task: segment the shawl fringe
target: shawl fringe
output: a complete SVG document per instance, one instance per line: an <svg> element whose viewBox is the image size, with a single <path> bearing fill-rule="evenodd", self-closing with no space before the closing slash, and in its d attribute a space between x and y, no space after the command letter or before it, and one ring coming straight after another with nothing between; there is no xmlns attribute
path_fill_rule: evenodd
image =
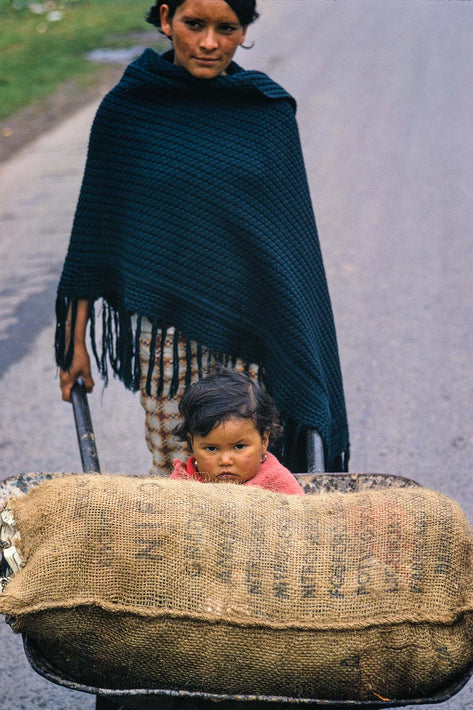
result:
<svg viewBox="0 0 473 710"><path fill-rule="evenodd" d="M140 390L141 376L140 339L142 331L142 316L136 316L134 325L132 314L113 306L103 299L99 317L101 324L100 343L97 331L97 316L94 302L89 303L89 332L92 352L102 379L108 384L110 369L132 391ZM181 335L179 329L174 329L172 372L171 384L168 393L164 392L164 347L169 326L159 320L152 320L149 360L145 388L147 396L164 396L175 397L179 391L179 342ZM56 361L59 367L66 370L70 368L73 358L73 337L77 315L78 298L58 296L56 303L57 326L55 343ZM291 471L300 472L306 470L306 451L305 436L307 428L284 414L281 419L285 436L270 449ZM235 366L237 358L213 350L204 357L202 345L198 344L193 353L190 339L186 337L185 353L186 357L185 389L191 384L192 365L195 357L199 379L203 376L206 368L213 361L221 362L227 366ZM323 444L327 471L336 472L348 472L349 447L333 460L328 460L326 443ZM159 374L154 392L152 385L157 351L159 351ZM260 365L257 379L264 387L264 368ZM250 363L244 363L244 372L249 373Z"/></svg>
<svg viewBox="0 0 473 710"><path fill-rule="evenodd" d="M140 356L140 342L142 331L142 316L132 314L103 300L99 314L97 315L94 302L89 302L88 319L91 348L99 372L106 385L109 381L110 371L120 379L129 390L136 391L140 389L142 373L142 364ZM213 362L219 362L231 367L236 365L237 357L211 349L204 357L202 345L193 348L191 340L178 329L174 327L171 383L168 392L164 392L164 349L169 325L158 319L153 319L152 324L148 367L146 377L145 391L148 396L168 396L172 398L178 394L180 387L179 343L183 335L185 339L185 390L190 386L194 359L199 379L204 375L205 368ZM58 295L56 302L56 311L57 323L55 343L56 364L62 369L67 370L71 367L74 353L74 332L77 318L78 298ZM159 351L159 373L156 379L157 383L153 392L153 378L157 351ZM259 383L263 384L263 369L260 364L258 375ZM249 375L250 363L244 362L244 372ZM97 331L97 318L101 320L100 335Z"/></svg>

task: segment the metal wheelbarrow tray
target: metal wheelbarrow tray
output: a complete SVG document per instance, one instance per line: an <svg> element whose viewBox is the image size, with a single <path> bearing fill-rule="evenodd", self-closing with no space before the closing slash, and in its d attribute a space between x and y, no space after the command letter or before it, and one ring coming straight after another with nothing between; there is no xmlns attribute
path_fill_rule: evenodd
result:
<svg viewBox="0 0 473 710"><path fill-rule="evenodd" d="M72 677L66 677L41 655L41 649L25 635L23 641L26 656L31 666L38 674L57 685L96 696L96 710L206 710L214 709L217 703L222 710L244 710L256 704L259 708L269 710L282 710L289 705L296 705L335 709L364 708L396 708L414 705L441 703L451 698L463 688L473 673L473 666L457 678L451 685L432 697L427 698L355 700L339 700L285 697L262 695L232 695L185 691L177 689L150 689L142 688L116 689L92 687L76 682ZM294 474L307 495L333 492L344 493L386 488L407 488L420 486L414 481L404 477L375 473L334 474L318 472ZM74 387L73 404L83 470L100 472L100 469L85 388L79 384ZM28 491L34 486L59 474L37 474L12 477L5 482L7 494L17 495ZM323 459L318 436L316 432L308 441L307 454L309 470L319 470Z"/></svg>

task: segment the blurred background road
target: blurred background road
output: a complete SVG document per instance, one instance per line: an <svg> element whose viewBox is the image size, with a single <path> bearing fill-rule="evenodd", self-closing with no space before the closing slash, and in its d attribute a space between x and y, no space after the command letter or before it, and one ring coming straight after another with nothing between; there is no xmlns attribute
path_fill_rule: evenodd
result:
<svg viewBox="0 0 473 710"><path fill-rule="evenodd" d="M377 471L408 476L459 501L473 525L472 463L473 459L473 324L472 285L473 83L473 2L453 0L260 0L261 17L249 34L255 48L237 55L241 65L266 71L296 96L302 140L335 314L351 432L351 471ZM54 299L83 170L88 133L96 104L87 106L0 165L1 294L0 309L1 447L0 478L28 471L80 470L71 407L61 402L53 359ZM90 401L102 466L107 471L145 473L149 466L138 399L113 380L105 391L98 380ZM10 710L92 710L94 698L53 686L35 675L25 662L19 639L0 623L0 707ZM471 684L441 707L448 710L473 708L473 688Z"/></svg>

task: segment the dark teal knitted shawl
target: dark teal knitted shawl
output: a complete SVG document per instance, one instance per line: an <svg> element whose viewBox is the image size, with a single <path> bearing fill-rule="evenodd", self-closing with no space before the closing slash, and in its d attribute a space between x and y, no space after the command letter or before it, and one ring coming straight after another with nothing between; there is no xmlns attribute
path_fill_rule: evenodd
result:
<svg viewBox="0 0 473 710"><path fill-rule="evenodd" d="M211 349L218 359L239 358L260 364L263 378L285 420L293 442L305 428L315 428L322 436L329 469L346 468L348 457L348 429L334 323L296 123L294 99L263 73L243 70L233 62L227 75L200 81L172 63L172 52L162 56L149 49L127 68L119 84L105 97L96 115L91 134L87 163L67 256L58 290L56 354L59 367L68 368L73 352L65 352L65 322L70 304L74 321L77 298L89 298L92 344L100 372L107 379L108 364L129 389L138 389L140 373L139 353L140 318L133 322L132 314L148 317L154 324L152 349L159 348L167 326ZM102 300L100 334L98 338L94 302Z"/></svg>

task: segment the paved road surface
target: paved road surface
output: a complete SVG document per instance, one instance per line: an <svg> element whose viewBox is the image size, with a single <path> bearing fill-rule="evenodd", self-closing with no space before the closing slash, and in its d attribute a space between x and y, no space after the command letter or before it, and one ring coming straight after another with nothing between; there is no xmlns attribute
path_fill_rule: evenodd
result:
<svg viewBox="0 0 473 710"><path fill-rule="evenodd" d="M471 464L473 460L473 321L471 301L473 257L471 245L473 162L472 129L473 1L445 0L261 0L262 17L251 33L257 44L251 52L239 54L240 63L265 70L291 90L299 101L299 120L337 324L351 428L353 471L380 471L407 475L458 500L473 523ZM52 356L54 292L63 259L84 160L88 128L94 112L92 105L0 167L1 272L0 345L2 416L0 477L31 470L79 470L79 462L70 409L59 400ZM142 417L137 399L114 382L104 393L99 383L91 401L103 469L145 472L150 461L142 437ZM27 668L18 638L0 623L0 707L12 710L85 710L93 708L93 698L51 686ZM472 684L442 707L458 710L473 708Z"/></svg>

